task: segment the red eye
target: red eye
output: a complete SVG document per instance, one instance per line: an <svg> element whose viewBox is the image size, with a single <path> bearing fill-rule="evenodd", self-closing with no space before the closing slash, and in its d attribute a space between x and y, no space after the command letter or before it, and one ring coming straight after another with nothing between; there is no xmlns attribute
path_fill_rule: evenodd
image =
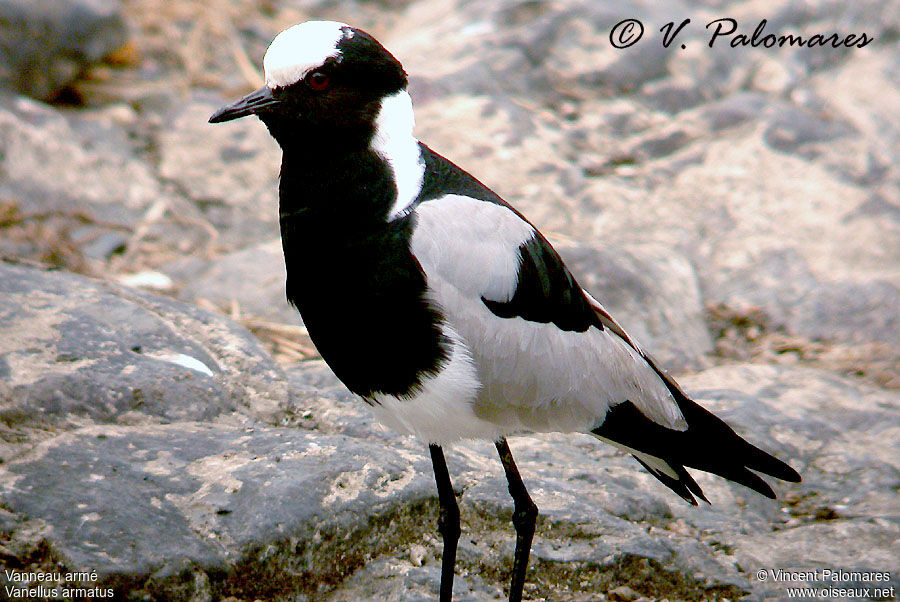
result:
<svg viewBox="0 0 900 602"><path fill-rule="evenodd" d="M323 91L330 85L330 78L326 73L319 71L315 71L306 77L308 85L315 91Z"/></svg>

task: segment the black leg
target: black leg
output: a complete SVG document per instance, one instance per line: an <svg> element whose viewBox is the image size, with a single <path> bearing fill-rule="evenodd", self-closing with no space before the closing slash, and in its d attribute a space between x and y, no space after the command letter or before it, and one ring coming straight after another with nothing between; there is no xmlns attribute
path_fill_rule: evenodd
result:
<svg viewBox="0 0 900 602"><path fill-rule="evenodd" d="M439 498L440 510L439 514L438 527L443 539L442 570L441 575L440 602L448 602L452 601L452 595L457 544L461 532L459 510L442 449L439 445L430 444L429 449L431 454Z"/></svg>
<svg viewBox="0 0 900 602"><path fill-rule="evenodd" d="M509 597L509 602L520 602L522 598L526 571L538 513L538 508L530 497L522 480L505 438L502 438L495 443L509 484L509 491L514 501L513 523L517 533L513 569Z"/></svg>

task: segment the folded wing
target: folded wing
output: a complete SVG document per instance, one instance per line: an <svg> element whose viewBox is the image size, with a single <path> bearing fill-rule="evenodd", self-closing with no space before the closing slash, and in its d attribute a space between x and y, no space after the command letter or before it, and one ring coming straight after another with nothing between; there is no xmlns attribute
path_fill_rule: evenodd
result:
<svg viewBox="0 0 900 602"><path fill-rule="evenodd" d="M422 199L414 208L416 224L410 245L427 277L429 298L464 341L478 371L481 389L473 404L478 417L503 426L504 432L531 431L586 431L632 454L650 473L689 502L696 503L694 496L707 500L685 466L717 474L774 498L771 488L752 469L787 481L800 481L794 469L742 439L721 420L691 400L593 297L579 286L549 242L516 211L467 174L425 147L428 170L457 182L459 193Z"/></svg>

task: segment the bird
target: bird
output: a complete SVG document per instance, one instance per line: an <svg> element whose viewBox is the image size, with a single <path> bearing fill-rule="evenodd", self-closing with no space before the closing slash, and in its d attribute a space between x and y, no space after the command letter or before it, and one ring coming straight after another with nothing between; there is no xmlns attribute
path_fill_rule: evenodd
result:
<svg viewBox="0 0 900 602"><path fill-rule="evenodd" d="M279 220L286 271L286 296L299 312L316 349L339 380L364 401L383 424L421 439L430 452L438 494L438 530L442 538L440 601L452 600L457 543L461 533L459 509L443 450L457 441L477 439L494 441L513 502L512 521L516 534L508 597L513 602L521 600L538 512L513 459L506 437L527 433L560 432L587 433L632 455L644 469L690 504L708 500L687 467L715 474L775 499L773 489L757 472L788 482L800 482L797 470L740 437L725 422L687 396L677 383L575 278L549 241L518 211L475 177L415 138L413 106L403 65L380 43L362 29L334 21L308 21L281 31L263 55L264 86L215 112L208 120L216 124L255 114L282 149L279 188Z"/></svg>

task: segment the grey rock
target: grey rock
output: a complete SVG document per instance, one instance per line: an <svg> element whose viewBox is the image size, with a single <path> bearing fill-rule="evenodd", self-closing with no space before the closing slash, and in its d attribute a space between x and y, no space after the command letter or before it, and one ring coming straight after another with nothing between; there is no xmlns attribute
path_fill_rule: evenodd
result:
<svg viewBox="0 0 900 602"><path fill-rule="evenodd" d="M246 429L195 423L135 427L99 425L61 435L2 468L3 498L16 513L49 521L48 544L61 551L72 566L89 567L114 583L117 575L172 577L195 563L208 572L241 563L266 563L275 552L298 571L293 588L316 590L316 579L333 580L344 567L331 561L324 547L347 554L357 545L356 560L344 559L353 568L368 554L390 545L391 541L347 541L346 536L370 530L370 516L387 515L430 495L432 485L424 456L344 437L273 428ZM267 587L250 579L243 587ZM399 536L386 531L385 538Z"/></svg>
<svg viewBox="0 0 900 602"><path fill-rule="evenodd" d="M56 430L96 422L129 424L183 420L212 420L239 412L270 421L286 397L282 373L249 333L224 318L172 300L65 273L55 273L4 263L0 265L0 295L2 299L0 349L2 385L0 400L4 423L15 433L33 429ZM7 432L6 441L11 444L16 438Z"/></svg>
<svg viewBox="0 0 900 602"><path fill-rule="evenodd" d="M835 67L852 58L854 49L823 49L815 53L799 47L767 48L729 47L730 38L720 38L712 49L708 45L711 33L705 25L721 12L680 2L661 4L636 0L615 4L571 0L564 2L458 2L460 9L451 17L426 8L415 12L404 25L428 29L438 53L402 57L412 73L436 73L431 79L434 92L520 96L549 105L561 99L605 98L617 94L634 94L641 101L674 113L702 102L740 92L749 83L780 94L789 91L814 72ZM789 3L775 13L764 3L746 7L738 20L738 33L750 36L761 19L767 19L766 34L831 32L838 21L841 31L866 31L875 37L886 28L870 9L842 10L838 17L833 8L814 10ZM614 25L626 18L639 18L644 25L643 37L630 48L615 49L608 38ZM676 26L686 19L692 20L667 47L659 28L672 21ZM482 58L476 62L462 60L476 55ZM465 67L453 69L454 62Z"/></svg>
<svg viewBox="0 0 900 602"><path fill-rule="evenodd" d="M156 178L152 168L138 158L125 130L108 118L93 119L66 115L23 97L6 97L0 108L0 192L5 198L18 200L22 212L81 210L91 212L96 219L128 225L136 221L154 202L171 201L171 197Z"/></svg>
<svg viewBox="0 0 900 602"><path fill-rule="evenodd" d="M277 220L278 212L277 181L281 159L281 151L258 119L245 119L222 125L208 124L208 117L226 102L197 100L169 115L156 140L159 150L159 174L195 203L223 237L221 242L229 248L242 248L251 244L271 239L278 235Z"/></svg>
<svg viewBox="0 0 900 602"><path fill-rule="evenodd" d="M642 95L644 101L653 108L670 113L675 114L701 104L708 98L703 87L690 85L683 82L676 82L666 81L657 85L646 85Z"/></svg>
<svg viewBox="0 0 900 602"><path fill-rule="evenodd" d="M831 122L847 121L857 131L856 135L829 142L809 143L801 151L806 155L812 155L820 163L870 192L877 192L890 198L896 203L898 198L897 188L896 145L900 137L900 119L888 109L894 97L891 69L889 65L894 57L883 51L868 57L858 55L836 68L820 72L803 92L809 97L810 108L820 114L826 114ZM855 100L861 93L872 99L866 104L861 104Z"/></svg>
<svg viewBox="0 0 900 602"><path fill-rule="evenodd" d="M95 236L91 229L85 227L84 237L91 241L83 247L83 252L89 257L100 260L107 260L117 253L122 253L127 247L127 238L120 232L109 231L101 232Z"/></svg>
<svg viewBox="0 0 900 602"><path fill-rule="evenodd" d="M182 283L178 295L182 300L195 302L200 299L205 299L221 307L229 307L236 301L242 313L288 324L302 324L298 311L287 302L285 287L286 276L281 241L278 239L230 253L214 260L203 260L195 258L180 260L164 266L163 271L175 281Z"/></svg>
<svg viewBox="0 0 900 602"><path fill-rule="evenodd" d="M607 94L632 92L645 83L662 77L666 72L666 59L671 51L660 44L643 47L641 52L624 53L604 69L596 72L581 74L578 78L578 83L587 89L600 90Z"/></svg>
<svg viewBox="0 0 900 602"><path fill-rule="evenodd" d="M900 338L900 315L885 308L900 308L900 287L884 281L873 280L862 283L844 281L826 284L814 294L808 296L797 305L792 330L802 333L815 340L835 340L851 343L875 342L896 343Z"/></svg>
<svg viewBox="0 0 900 602"><path fill-rule="evenodd" d="M840 171L823 164L840 154L840 145L828 151L828 142L810 142L798 148L803 156L772 150L760 126L772 118L779 103L764 103L759 117L748 116L759 95L742 98L743 126L725 129L711 141L690 144L677 155L629 167L631 173L614 173L590 182L587 196L594 207L594 236L612 244L651 240L681 251L696 268L704 303L762 307L775 325L805 338L853 344L888 343L897 340L896 313L897 261L900 239L892 206L897 205L888 170L876 180L882 182L880 204L869 189L850 180ZM710 119L707 106L682 118ZM851 154L861 157L863 151L851 143ZM693 162L676 161L696 151ZM705 139L702 130L695 130L696 141ZM643 183L644 189L636 189L633 182ZM725 122L713 113L713 120Z"/></svg>
<svg viewBox="0 0 900 602"><path fill-rule="evenodd" d="M361 398L349 391L337 378L323 360L314 360L300 363L287 369L290 386L290 398L286 406L285 416L283 424L316 430L328 434L338 434L391 444L402 436L388 430L376 421ZM412 438L406 438L408 444L412 446L416 445Z"/></svg>
<svg viewBox="0 0 900 602"><path fill-rule="evenodd" d="M857 211L847 217L847 221L850 221L857 217L875 216L879 216L883 215L889 217L892 221L900 223L900 205L885 198L882 194L876 193L868 200L859 206Z"/></svg>
<svg viewBox="0 0 900 602"><path fill-rule="evenodd" d="M892 282L874 278L863 281L848 278L828 280L820 279L812 272L808 263L795 250L769 250L761 255L758 263L752 267L717 274L714 278L704 282L708 298L714 297L733 307L760 307L773 321L772 327L813 340L851 344L882 343L894 345L900 338L900 322L895 308L900 304L900 288Z"/></svg>
<svg viewBox="0 0 900 602"><path fill-rule="evenodd" d="M566 139L557 119L545 112L528 112L512 101L483 97L469 97L460 95L435 99L417 109L417 136L426 144L470 172L521 211L546 234L556 231L583 238L590 232L590 223L584 219L585 204L578 191L583 191L585 180L578 166L565 161L562 146Z"/></svg>
<svg viewBox="0 0 900 602"><path fill-rule="evenodd" d="M46 0L39 2L27 0L1 0L0 5L0 85L9 91L25 94L40 100L52 100L89 67L123 46L127 36L127 29L118 0Z"/></svg>
<svg viewBox="0 0 900 602"><path fill-rule="evenodd" d="M783 105L776 108L775 114L771 124L764 134L764 139L775 149L787 152L797 152L810 142L826 142L853 135L856 131L849 123L837 121L817 115L808 110L788 105Z"/></svg>
<svg viewBox="0 0 900 602"><path fill-rule="evenodd" d="M107 275L114 254L121 251L125 256L125 270L162 263L167 256L182 255L191 248L205 250L214 235L206 226L202 213L172 186L160 180L133 126L134 113L126 108L62 113L24 97L8 97L0 106L0 195L22 219L16 245L1 245L10 256L46 261L48 255L51 263L93 275ZM28 226L46 224L50 234L28 236ZM63 259L71 256L72 262L56 261L53 254L61 240L65 252ZM152 253L146 251L145 242L152 243Z"/></svg>
<svg viewBox="0 0 900 602"><path fill-rule="evenodd" d="M140 426L95 425L57 436L0 468L0 491L13 519L3 522L13 543L41 524L43 543L69 566L94 568L124 596L151 578L154 592L186 600L184 591L207 579L209 590L243 597L413 600L434 597L439 583L440 539L435 533L436 499L424 445L405 436L366 433L365 405L349 396L318 361L297 368L291 380L319 393L303 401L312 416L305 430L184 423ZM739 365L712 369L682 379L688 392L754 442L799 467L805 483L775 485L785 502L774 502L720 478L698 473L696 477L712 502L712 507L688 507L627 457L587 436L557 435L512 438L511 446L542 516L533 548L533 595L572 601L625 584L641 594L678 598L749 592L752 600L779 595L779 585L756 581L755 570L775 566L822 567L821 549L828 550L826 564L896 571L894 548L900 539L899 456L894 432L900 424L900 398L813 370ZM447 456L463 514L457 590L461 599L489 599L504 585L513 548L512 505L492 444L482 442L453 445ZM573 583L564 576L576 567L585 572ZM353 415L355 402L359 420L343 420L338 414Z"/></svg>
<svg viewBox="0 0 900 602"><path fill-rule="evenodd" d="M657 158L671 155L685 146L691 141L692 137L688 132L681 130L667 132L662 132L646 137L636 144L629 154L642 160Z"/></svg>
<svg viewBox="0 0 900 602"><path fill-rule="evenodd" d="M421 20L409 26L428 27L434 34L434 45L440 58L447 57L447 65L464 64L462 68L446 68L431 78L436 88L458 94L522 95L549 103L563 97L580 96L594 97L634 91L646 82L659 78L667 73L667 59L674 50L674 46L666 48L656 40L646 40L637 46L626 50L615 50L609 43L609 30L626 16L641 18L647 23L661 24L677 17L681 19L691 11L682 3L659 4L636 0L614 9L602 3L575 0L561 3L537 2L460 2L460 10L448 18L445 14L435 21L432 11L423 10L415 14ZM403 56L410 73L436 73L424 61L434 64L437 57ZM463 59L477 55L483 59L474 63Z"/></svg>
<svg viewBox="0 0 900 602"><path fill-rule="evenodd" d="M739 125L758 117L769 102L763 94L750 92L745 92L728 96L718 101L705 105L701 110L704 119L708 121L710 129L714 132Z"/></svg>
<svg viewBox="0 0 900 602"><path fill-rule="evenodd" d="M431 559L427 566L415 566L405 555L374 560L355 573L326 598L330 602L355 602L361 600L389 600L393 602L417 602L435 599L436 594L440 588L441 569L439 560ZM463 602L474 602L504 598L502 588L496 584L487 584L478 574L469 573L454 577L453 600Z"/></svg>
<svg viewBox="0 0 900 602"><path fill-rule="evenodd" d="M687 259L668 249L652 245L615 246L597 247L554 241L554 245L578 280L648 352L658 359L668 370L681 371L702 366L707 363L705 356L712 351L712 344L706 322L697 278L692 266Z"/></svg>
<svg viewBox="0 0 900 602"><path fill-rule="evenodd" d="M642 344L676 371L703 369L711 345L702 314L705 303L759 307L773 326L812 339L897 345L900 296L897 82L896 1L856 5L751 2L739 10L742 30L764 16L776 30L873 32L879 42L861 51L707 48L702 24L728 7L712 0L699 8L680 4L466 0L453 4L420 1L384 19L382 6L364 2L357 18L402 59L413 80L420 138L492 186L548 234L574 239L555 242L581 281ZM121 596L137 599L433 599L437 593L441 548L433 480L422 443L384 430L321 361L303 362L281 374L255 342L240 348L247 359L221 359L246 334L218 317L139 293L59 274L35 276L4 265L0 288L6 300L0 328L0 398L4 404L0 526L4 558L97 568ZM790 462L804 475L803 484L777 484L778 503L712 476L696 475L713 506L689 508L630 459L586 436L515 437L509 442L541 513L526 597L589 601L612 591L659 599L785 597L784 584L758 582L756 570L783 567L889 569L898 588L900 399L895 394L815 370L740 364L680 376L685 389L754 443ZM275 239L277 147L252 119L216 128L205 123L218 101L167 97L159 106L181 107L135 143L103 114L63 115L18 98L0 106L0 193L28 209L89 207L101 217L132 226L157 200L213 225L228 255L166 264L184 301L205 298L279 321L298 318L283 300L280 254ZM446 452L463 514L456 593L459 600L501 598L513 551L512 504L492 445L464 442ZM630 50L613 50L606 36L613 23L630 15L644 20L647 38ZM660 48L658 26L691 16L685 50ZM149 356L162 348L199 359L213 368L214 378ZM310 8L341 18L337 3L276 2L279 20ZM119 394L138 384L159 396L145 409L129 409ZM241 29L249 48L260 53L271 24L260 21ZM51 395L72 382L95 404ZM99 260L116 248L110 235L88 251ZM231 46L223 44L213 64L232 64ZM134 337L152 342L148 354L129 351ZM1 242L4 252L18 252L19 241ZM132 364L140 374L113 371Z"/></svg>
<svg viewBox="0 0 900 602"><path fill-rule="evenodd" d="M534 496L545 518L554 525L577 525L580 532L597 536L581 549L578 539L552 543L552 530L535 540L536 558L555 550L558 558L600 559L614 551L604 548L612 542L619 550L661 560L667 547L682 571L732 583L761 596L784 595L775 584L761 585L753 576L755 569L781 566L820 567L825 565L863 567L897 567L891 551L900 541L898 522L900 498L894 488L900 476L894 455L897 440L892 434L900 425L900 397L817 371L746 365L715 368L681 379L689 394L722 417L739 432L758 445L795 465L804 477L802 485L777 485L778 496L789 500L788 506L774 503L719 478L695 472L713 506L697 509L682 504L635 467L633 462L589 440L559 436L511 440L512 449L532 491L545 491L544 497ZM467 488L463 503L503 504L502 474L495 468L495 480L477 479ZM770 561L766 549L784 540L786 549ZM878 441L890 440L889 449L873 453ZM656 526L648 532L639 528L648 522ZM484 444L480 450L487 457L492 447ZM818 555L821 549L828 550L827 561ZM691 552L680 546L699 543Z"/></svg>
<svg viewBox="0 0 900 602"><path fill-rule="evenodd" d="M259 123L242 124L273 146L267 159L250 169L232 154L239 153L239 141L223 145L196 143L211 134L197 129L201 125L231 141L233 130L212 128L206 121L212 104L196 110L198 124L188 117L168 124L155 135L168 142L180 127L190 131L176 140L186 145L174 159L169 152L176 143L156 143L130 109L61 113L22 97L11 97L0 109L0 196L11 201L21 215L52 216L75 223L73 245L90 260L95 274L103 274L113 253L125 252L127 267L162 264L189 251L201 256L242 247L277 236L277 175L279 154ZM31 258L42 241L24 241L16 246L3 244L6 253ZM258 178L256 190L248 182L257 169L269 176ZM147 148L161 147L159 166ZM153 243L152 257L141 248L144 241ZM186 165L183 175L172 165ZM225 167L222 163L222 155L232 159ZM218 185L221 194L212 195ZM215 181L216 168L222 173Z"/></svg>
<svg viewBox="0 0 900 602"><path fill-rule="evenodd" d="M626 600L628 601L637 599L640 595L627 585L623 585L611 590L609 593L610 598L614 600Z"/></svg>
<svg viewBox="0 0 900 602"><path fill-rule="evenodd" d="M769 535L736 531L732 545L735 559L750 575L757 568L797 567L826 568L865 568L891 571L890 585L898 586L896 546L900 543L900 503L896 486L900 481L900 463L894 450L898 440L893 434L900 425L900 396L812 370L741 366L717 368L687 379L684 384L702 398L715 400L726 409L719 413L741 432L752 428L756 433L768 429L769 436L763 446L784 458L792 458L804 478L803 484L788 495L790 519ZM757 399L759 411L751 412L752 405L734 403L741 398L724 392L725 386ZM768 582L761 588L773 596L784 596L784 584ZM810 584L819 588L834 584L820 583Z"/></svg>

